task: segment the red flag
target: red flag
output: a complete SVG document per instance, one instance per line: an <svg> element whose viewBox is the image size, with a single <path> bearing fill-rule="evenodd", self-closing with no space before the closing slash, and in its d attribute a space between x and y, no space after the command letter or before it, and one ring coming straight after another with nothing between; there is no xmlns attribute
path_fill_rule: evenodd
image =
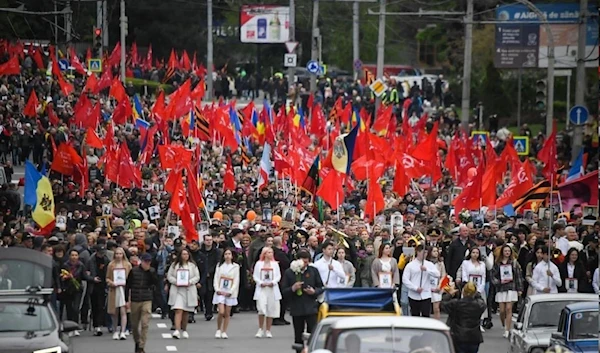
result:
<svg viewBox="0 0 600 353"><path fill-rule="evenodd" d="M122 99L117 105L114 110L112 118L115 124L121 125L126 124L128 119L132 116L132 108L129 99Z"/></svg>
<svg viewBox="0 0 600 353"><path fill-rule="evenodd" d="M321 106L318 102L313 110L312 108L312 113L310 125L310 134L314 134L318 139L325 135L325 130L326 120L322 110ZM311 95L312 98L312 92Z"/></svg>
<svg viewBox="0 0 600 353"><path fill-rule="evenodd" d="M117 42L108 60L108 63L110 67L117 66L120 64L121 56L121 43Z"/></svg>
<svg viewBox="0 0 600 353"><path fill-rule="evenodd" d="M343 175L338 172L334 169L331 169L328 174L324 177L318 190L317 191L316 195L320 197L330 205L332 209L336 209L340 206L344 199L344 194L342 186L344 179Z"/></svg>
<svg viewBox="0 0 600 353"><path fill-rule="evenodd" d="M64 80L64 79L61 74L60 76L57 77L57 80L62 93L66 96L71 95L69 94L73 93L74 89L73 85Z"/></svg>
<svg viewBox="0 0 600 353"><path fill-rule="evenodd" d="M425 140L422 141L412 153L412 157L425 161L435 161L437 157L437 153L438 149L437 144L438 126L438 122L435 122L431 131Z"/></svg>
<svg viewBox="0 0 600 353"><path fill-rule="evenodd" d="M159 156L161 164L162 169L166 170L167 169L180 168L185 165L190 164L192 159L192 152L180 146L176 146L170 145L171 146L159 145L158 148Z"/></svg>
<svg viewBox="0 0 600 353"><path fill-rule="evenodd" d="M131 153L126 143L122 143L119 148L119 159L118 178L117 183L124 188L141 187L142 183L141 172L134 164L131 157Z"/></svg>
<svg viewBox="0 0 600 353"><path fill-rule="evenodd" d="M26 105L23 111L23 115L28 117L32 117L32 118L37 116L37 108L39 104L39 102L34 88L32 90Z"/></svg>
<svg viewBox="0 0 600 353"><path fill-rule="evenodd" d="M51 166L51 170L55 171L64 175L70 176L73 175L73 170L74 166L73 155L77 155L76 151L74 151L73 147L66 143L61 143L58 147L55 152L53 160Z"/></svg>
<svg viewBox="0 0 600 353"><path fill-rule="evenodd" d="M235 191L236 186L232 163L231 158L232 157L228 156L227 163L227 167L225 172L225 176L223 178L223 185L224 191Z"/></svg>
<svg viewBox="0 0 600 353"><path fill-rule="evenodd" d="M46 107L46 113L47 113L50 125L57 126L60 122L59 118L58 117L54 111L53 108L52 104L48 104Z"/></svg>
<svg viewBox="0 0 600 353"><path fill-rule="evenodd" d="M167 62L167 67L173 68L174 69L179 68L179 63L177 58L177 54L175 52L173 48L171 51L171 52L168 63Z"/></svg>
<svg viewBox="0 0 600 353"><path fill-rule="evenodd" d="M70 49L69 47L71 63L70 64L78 73L82 75L86 75L87 73L79 59L74 48L70 46Z"/></svg>
<svg viewBox="0 0 600 353"><path fill-rule="evenodd" d="M83 92L89 92L93 94L98 92L96 90L98 86L98 80L95 74L93 73L87 78L86 83L83 89Z"/></svg>
<svg viewBox="0 0 600 353"><path fill-rule="evenodd" d="M138 55L138 51L136 42L133 42L131 46L130 54L131 60L130 62L132 66L137 66L139 63Z"/></svg>
<svg viewBox="0 0 600 353"><path fill-rule="evenodd" d="M192 66L191 63L189 56L186 50L184 48L183 53L181 59L181 66L184 70L189 71L190 71Z"/></svg>
<svg viewBox="0 0 600 353"><path fill-rule="evenodd" d="M118 77L115 77L112 82L110 88L109 92L109 96L113 97L119 102L123 101L124 100L128 97L124 87L122 83Z"/></svg>
<svg viewBox="0 0 600 353"><path fill-rule="evenodd" d="M513 170L511 182L500 197L497 200L496 207L500 208L512 203L529 191L534 186L530 170L529 161L527 160L523 163L519 163L519 168L515 171Z"/></svg>
<svg viewBox="0 0 600 353"><path fill-rule="evenodd" d="M85 140L85 142L88 146L100 149L104 148L104 143L103 145L102 141L96 133L92 128L88 127L86 131Z"/></svg>
<svg viewBox="0 0 600 353"><path fill-rule="evenodd" d="M393 187L393 191L402 197L405 196L409 189L410 185L410 180L404 171L400 162L396 161L396 167L394 180Z"/></svg>
<svg viewBox="0 0 600 353"><path fill-rule="evenodd" d="M558 165L557 156L556 131L556 121L554 121L551 135L547 139L544 143L542 148L537 155L539 160L544 163L544 167L542 173L546 179L550 181L554 185L557 179L555 178Z"/></svg>
<svg viewBox="0 0 600 353"><path fill-rule="evenodd" d="M369 219L373 220L377 214L385 207L385 203L382 191L377 179L372 177L369 181L369 188L367 198L367 202L365 206L365 215L369 217Z"/></svg>
<svg viewBox="0 0 600 353"><path fill-rule="evenodd" d="M107 70L102 73L102 74L99 81L98 82L93 93L97 93L106 88L111 87L112 81L113 83L113 78L111 70Z"/></svg>
<svg viewBox="0 0 600 353"><path fill-rule="evenodd" d="M457 212L461 212L463 209L472 210L476 210L480 208L481 204L481 196L483 173L481 165L478 168L477 174L472 178L463 189L461 193L453 202L454 207Z"/></svg>
<svg viewBox="0 0 600 353"><path fill-rule="evenodd" d="M196 101L199 102L202 100L205 94L205 83L202 77L198 83L191 93L191 98Z"/></svg>
<svg viewBox="0 0 600 353"><path fill-rule="evenodd" d="M42 53L41 49L37 48L34 48L33 51L34 51L32 57L39 71L40 70L44 70L45 68Z"/></svg>
<svg viewBox="0 0 600 353"><path fill-rule="evenodd" d="M153 66L152 50L152 46L150 43L149 46L146 58L145 68L148 70L152 68Z"/></svg>
<svg viewBox="0 0 600 353"><path fill-rule="evenodd" d="M17 56L13 56L9 61L5 63L0 65L0 76L7 75L19 75L20 73L20 69L19 60Z"/></svg>

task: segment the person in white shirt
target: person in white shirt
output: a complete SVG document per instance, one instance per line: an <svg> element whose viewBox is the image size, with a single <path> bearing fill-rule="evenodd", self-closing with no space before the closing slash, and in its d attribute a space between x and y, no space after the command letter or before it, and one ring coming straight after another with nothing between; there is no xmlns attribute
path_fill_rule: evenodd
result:
<svg viewBox="0 0 600 353"><path fill-rule="evenodd" d="M593 274L592 285L595 294L600 294L600 277L599 270L600 269L596 268Z"/></svg>
<svg viewBox="0 0 600 353"><path fill-rule="evenodd" d="M425 260L427 254L422 244L418 244L415 250L416 254L414 259L405 266L402 278L402 282L408 289L409 303L412 316L417 316L430 317L431 311L432 286L431 288L432 278L439 279L440 273L436 266L432 262Z"/></svg>
<svg viewBox="0 0 600 353"><path fill-rule="evenodd" d="M555 244L556 248L560 249L562 254L562 255L566 256L569 249L569 242L566 236L566 232L563 224L561 223L555 223L553 227L555 231L555 238L556 236Z"/></svg>
<svg viewBox="0 0 600 353"><path fill-rule="evenodd" d="M534 294L554 293L558 293L558 289L562 284L562 282L558 268L553 262L549 261L548 246L541 246L542 254L542 261L537 264L533 270L531 285L534 287Z"/></svg>
<svg viewBox="0 0 600 353"><path fill-rule="evenodd" d="M336 288L345 287L346 279L346 275L343 267L339 261L333 259L334 245L331 241L325 241L322 246L322 250L323 256L317 261L313 265L319 272L323 283L326 288Z"/></svg>

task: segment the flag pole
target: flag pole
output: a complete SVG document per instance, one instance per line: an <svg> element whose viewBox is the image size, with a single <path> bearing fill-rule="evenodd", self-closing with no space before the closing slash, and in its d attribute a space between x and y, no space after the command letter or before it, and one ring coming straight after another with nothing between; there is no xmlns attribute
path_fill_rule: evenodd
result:
<svg viewBox="0 0 600 353"><path fill-rule="evenodd" d="M548 228L549 232L549 244L553 244L552 237L553 213L553 208L550 213L549 220L548 219L549 224ZM552 208L553 198L553 188L554 180L550 180L550 193L549 200L550 208ZM548 257L547 268L548 272L550 270L550 266L549 265L552 254L551 246L548 246ZM548 288L550 288L550 276L548 276Z"/></svg>

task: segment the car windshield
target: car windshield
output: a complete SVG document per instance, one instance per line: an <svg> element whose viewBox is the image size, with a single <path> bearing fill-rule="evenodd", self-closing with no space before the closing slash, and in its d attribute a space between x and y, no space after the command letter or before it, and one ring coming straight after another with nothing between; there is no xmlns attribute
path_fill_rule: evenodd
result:
<svg viewBox="0 0 600 353"><path fill-rule="evenodd" d="M545 327L557 327L561 312L564 307L576 301L550 301L544 302L533 303L530 313L527 328Z"/></svg>
<svg viewBox="0 0 600 353"><path fill-rule="evenodd" d="M55 323L48 307L43 305L22 303L0 303L0 332L19 332L23 331L27 332L32 331L49 331L55 329Z"/></svg>
<svg viewBox="0 0 600 353"><path fill-rule="evenodd" d="M367 329L352 329L343 331L338 338L334 353L451 353L449 338L445 334L438 331L417 329L383 328L371 328Z"/></svg>
<svg viewBox="0 0 600 353"><path fill-rule="evenodd" d="M599 336L598 332L599 330L599 315L598 311L588 311L586 312L580 312L571 314L571 322L569 334L569 340L589 339L597 340Z"/></svg>
<svg viewBox="0 0 600 353"><path fill-rule="evenodd" d="M325 348L325 345L328 332L330 329L331 325L329 324L323 324L320 329L318 335L314 338L314 342L312 344L311 350L321 349Z"/></svg>

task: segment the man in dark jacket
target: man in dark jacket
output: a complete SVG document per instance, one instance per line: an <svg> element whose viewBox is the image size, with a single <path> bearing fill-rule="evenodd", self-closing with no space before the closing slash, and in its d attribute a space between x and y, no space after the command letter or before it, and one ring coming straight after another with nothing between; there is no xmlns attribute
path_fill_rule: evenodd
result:
<svg viewBox="0 0 600 353"><path fill-rule="evenodd" d="M278 236L273 239L274 260L278 262L280 269L280 273L284 274L286 270L289 269L290 261L288 255L283 251L282 247L283 243L282 237ZM287 309L288 305L286 298L282 298L280 305L280 317L273 320L273 325L288 325L291 323L285 320L285 313Z"/></svg>
<svg viewBox="0 0 600 353"><path fill-rule="evenodd" d="M196 285L198 293L198 298L202 298L202 297L206 290L207 268L207 259L205 254L199 250L200 247L198 241L194 239L189 245L189 248L192 258L196 264L199 271L200 277L200 281ZM188 315L188 323L195 323L194 311Z"/></svg>
<svg viewBox="0 0 600 353"><path fill-rule="evenodd" d="M159 284L158 278L154 269L151 265L152 261L152 255L145 253L140 258L141 264L133 268L128 276L125 293L127 304L130 308L131 312L131 322L135 345L135 353L145 353L144 349L151 315L154 288Z"/></svg>
<svg viewBox="0 0 600 353"><path fill-rule="evenodd" d="M307 333L312 333L317 323L318 304L317 299L320 294L325 290L319 273L315 267L309 266L311 258L310 252L301 249L296 256L305 263L301 273L297 275L291 268L287 269L283 276L281 290L283 297L287 299L290 304L290 311L293 321L295 340L295 344L303 344L302 336L306 326Z"/></svg>
<svg viewBox="0 0 600 353"><path fill-rule="evenodd" d="M106 247L102 244L94 246L95 253L90 259L87 266L90 273L90 278L93 280L88 284L91 288L90 300L91 300L92 319L94 330L94 335L98 336L102 336L102 329L105 325L106 309L106 273L109 262L110 262L106 253Z"/></svg>
<svg viewBox="0 0 600 353"><path fill-rule="evenodd" d="M199 251L206 255L206 266L207 270L206 283L206 289L201 298L204 304L204 313L206 321L212 320L213 316L213 306L212 301L214 293L214 284L213 286L214 275L216 271L216 267L221 257L221 250L215 246L212 234L205 234L203 242Z"/></svg>
<svg viewBox="0 0 600 353"><path fill-rule="evenodd" d="M447 274L453 278L453 280L457 278L456 274L463 261L465 258L467 250L475 246L474 242L469 239L469 230L467 226L462 223L459 227L459 238L455 239L449 246L446 254L445 265L447 270Z"/></svg>
<svg viewBox="0 0 600 353"><path fill-rule="evenodd" d="M480 317L486 309L486 303L478 292L476 287L472 282L468 282L463 289L461 299L452 299L448 301L442 301L442 309L449 314L447 321L447 325L449 326L455 347L456 352L477 353L480 345L483 341L483 337L480 328ZM458 290L453 290L450 294L453 296L458 294Z"/></svg>

